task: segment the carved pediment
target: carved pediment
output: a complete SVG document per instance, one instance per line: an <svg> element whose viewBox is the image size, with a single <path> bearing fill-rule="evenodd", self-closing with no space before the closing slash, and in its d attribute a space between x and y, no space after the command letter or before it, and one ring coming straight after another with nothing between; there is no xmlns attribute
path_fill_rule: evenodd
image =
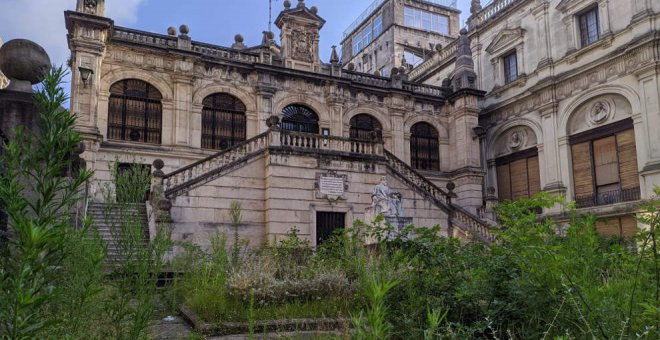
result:
<svg viewBox="0 0 660 340"><path fill-rule="evenodd" d="M495 37L491 43L486 48L486 52L493 55L513 47L522 41L525 31L524 29L520 28L514 29L505 29L499 32Z"/></svg>
<svg viewBox="0 0 660 340"><path fill-rule="evenodd" d="M572 12L573 12L577 9L582 9L586 4L587 6L595 2L592 0L561 0L558 5L557 3L556 9L563 13ZM601 1L596 1L599 2Z"/></svg>
<svg viewBox="0 0 660 340"><path fill-rule="evenodd" d="M326 21L322 18L305 7L303 7L282 11L278 17L275 21L276 26L281 30L286 17L293 17L295 21L308 22L312 22L317 23L319 29L322 28Z"/></svg>

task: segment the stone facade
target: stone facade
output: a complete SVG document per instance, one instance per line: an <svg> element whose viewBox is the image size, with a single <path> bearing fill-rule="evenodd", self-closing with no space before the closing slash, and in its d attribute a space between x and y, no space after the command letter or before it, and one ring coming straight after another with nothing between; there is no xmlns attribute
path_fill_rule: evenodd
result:
<svg viewBox="0 0 660 340"><path fill-rule="evenodd" d="M458 36L459 26L459 12L455 7L455 2L442 0L427 1L405 0L375 0L372 4L344 33L344 38L341 43L342 49L342 61L345 66L352 64L355 69L360 72L389 76L392 68L401 68L405 51L410 59L411 53L422 60L427 56L433 55L434 50L451 42ZM405 8L418 10L418 11L440 16L447 19L447 27L434 31L428 28L414 26L406 23L404 14ZM375 31L371 39L364 40L361 34L378 18L382 18L381 29ZM357 39L366 42L358 51L355 48ZM409 65L413 60L406 60Z"/></svg>
<svg viewBox="0 0 660 340"><path fill-rule="evenodd" d="M540 185L542 190L576 199L576 181L583 180L576 172L577 161L572 149L580 136L593 132L592 143L603 129L628 120L634 132L637 165L632 171L637 171L640 199L653 197L653 187L660 184L660 136L652 130L659 125L660 117L659 58L657 53L660 3L646 0L574 0L495 0L484 8L475 0L468 24L478 88L488 92L479 102L479 128L482 135L482 161L487 172L485 187L493 187L498 196L498 160L528 150L535 150L538 154ZM411 80L438 85L451 75L456 45L452 44L432 57L409 74ZM613 216L634 211L636 205L623 202L580 208L584 212L595 212L602 216ZM516 72L513 79L506 79L510 68L506 63L515 59ZM560 214L558 208L545 213ZM624 177L624 169L618 175Z"/></svg>
<svg viewBox="0 0 660 340"><path fill-rule="evenodd" d="M168 29L167 36L115 26L110 18L103 17L103 7L84 7L86 1L79 0L78 11L65 12L72 57L71 110L78 115L77 128L85 138L86 150L81 156L95 173L97 189L92 189L100 200L98 187L112 178L108 167L112 162L150 164L157 160L163 160L162 178L155 181L172 205L173 238L208 245L210 233L230 231L229 207L232 201L240 202L245 212L240 231L253 245L278 239L295 227L315 244L323 214L340 214L346 227L365 216L365 210L371 206L371 190L382 176L387 176L392 187L404 196L406 213L420 226L441 225L445 233L464 236L471 234L491 242L486 222L475 215L482 205L481 190L475 190L483 175L479 167L479 141L471 132L477 123L476 104L481 91L457 92L448 87L431 86L408 82L402 73L385 78L342 69L335 52L329 64L319 59L318 36L324 22L315 7L309 7L301 0L294 6L287 0L275 23L281 31L279 45L271 32L265 32L261 44L247 47L239 35L231 48L192 41L188 26ZM228 119L240 119L241 136L218 149L204 148L211 121L209 99L217 95L236 104L232 110L219 112L227 116L216 124L226 124ZM417 135L411 132L420 123L434 132L432 153L424 156L437 163L437 167L413 164L420 150L411 146ZM353 117L370 117L379 125L358 139ZM322 177L343 178L341 195L320 191ZM298 116L288 116L292 107L315 118L301 123ZM149 95L139 100L135 86L147 86ZM451 181L456 181L455 195L443 188ZM132 110L140 111L139 128L128 121L137 119Z"/></svg>

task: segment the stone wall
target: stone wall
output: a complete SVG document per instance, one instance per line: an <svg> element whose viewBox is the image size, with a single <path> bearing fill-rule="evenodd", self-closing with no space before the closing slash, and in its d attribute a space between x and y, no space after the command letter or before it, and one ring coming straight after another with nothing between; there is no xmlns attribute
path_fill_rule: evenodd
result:
<svg viewBox="0 0 660 340"><path fill-rule="evenodd" d="M387 166L381 163L355 159L294 153L278 150L271 150L263 156L254 159L244 166L176 198L173 202L172 215L174 223L173 240L189 240L204 247L208 247L211 234L218 233L234 234L228 212L232 201L239 201L243 208L243 223L238 234L248 239L253 246L265 241L273 242L281 239L294 228L314 246L316 238L316 212L338 212L346 214L345 226L351 226L355 219L365 219L365 210L371 206L371 193L382 176L387 176L391 189L403 194L405 215L413 217L413 223L418 226L429 226L440 225L445 233L447 228L447 216L443 211L388 172ZM322 195L317 188L318 179L320 175L345 176L346 180L345 194L337 200Z"/></svg>

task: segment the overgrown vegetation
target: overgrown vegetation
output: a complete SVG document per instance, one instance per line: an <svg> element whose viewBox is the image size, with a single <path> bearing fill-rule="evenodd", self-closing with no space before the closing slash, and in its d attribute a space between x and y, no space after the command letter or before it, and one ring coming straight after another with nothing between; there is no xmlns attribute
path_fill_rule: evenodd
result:
<svg viewBox="0 0 660 340"><path fill-rule="evenodd" d="M74 149L80 150L81 137L73 129L76 117L62 107L67 98L60 85L65 74L61 68L53 68L45 78L34 97L39 113L36 128L17 127L13 139L6 143L0 159L3 169L0 185L0 201L8 216L6 243L0 245L0 339L99 339L103 338L124 339L144 339L148 337L147 328L152 318L157 276L160 271L162 256L169 239L167 226L159 226L153 242L146 244L144 239L145 223L135 215L136 209L130 205L141 192L140 203L149 185L150 173L133 169L114 177L112 197L106 197L106 202L118 202L111 205L118 246L116 250L125 261L111 266L106 260L107 246L93 226L93 220L73 211L85 211L87 186L92 172L76 167Z"/></svg>
<svg viewBox="0 0 660 340"><path fill-rule="evenodd" d="M303 316L312 317L350 316L354 322L351 337L365 339L393 339L487 338L508 339L657 338L659 313L657 231L659 215L654 201L646 205L640 221L648 225L635 239L604 238L597 233L593 216L572 216L566 230L559 230L554 221L537 219L536 208L562 204L562 200L541 194L533 199L501 204L499 212L502 223L498 243L489 247L478 242L466 243L441 237L439 228L416 228L412 226L398 234L391 228L377 228L359 223L326 242L314 251L293 230L288 240L244 254L235 267L225 251L224 236L217 236L211 255L206 259L201 250L189 247L186 264L190 269L178 287L180 300L208 321L243 321L251 319L277 319ZM364 237L373 237L379 240L377 248L364 248ZM256 309L251 313L249 309L251 295L255 297Z"/></svg>

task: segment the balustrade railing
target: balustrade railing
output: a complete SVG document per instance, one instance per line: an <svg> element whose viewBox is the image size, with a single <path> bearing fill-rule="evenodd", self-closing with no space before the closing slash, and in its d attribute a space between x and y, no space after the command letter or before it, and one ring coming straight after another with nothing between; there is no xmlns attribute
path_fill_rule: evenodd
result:
<svg viewBox="0 0 660 340"><path fill-rule="evenodd" d="M325 136L314 134L280 130L280 146L302 149L317 150L322 150L347 153L353 153L357 154L382 156L383 152L382 144L377 141L364 141L341 137L333 136Z"/></svg>
<svg viewBox="0 0 660 340"><path fill-rule="evenodd" d="M431 70L434 67L441 64L447 60L454 57L456 53L457 49L457 42L453 41L442 49L439 53L435 53L432 57L426 60L410 71L408 75L410 80L414 80Z"/></svg>
<svg viewBox="0 0 660 340"><path fill-rule="evenodd" d="M473 233L481 240L487 243L491 243L495 241L495 236L490 230L488 224L475 215L459 206L451 203L450 194L441 189L429 180L417 172L411 167L386 150L384 152L388 165L394 172L430 198L440 207L446 210L450 216L451 224L456 224L460 228Z"/></svg>
<svg viewBox="0 0 660 340"><path fill-rule="evenodd" d="M625 202L636 201L641 199L641 194L640 187L635 187L631 188L625 188L597 193L590 195L577 196L575 199L577 208L581 208L599 206Z"/></svg>
<svg viewBox="0 0 660 340"><path fill-rule="evenodd" d="M266 132L229 148L177 170L164 176L163 181L164 190L167 197L172 197L188 191L196 185L207 180L225 169L225 167L234 162L239 161L264 150L269 146L269 132Z"/></svg>
<svg viewBox="0 0 660 340"><path fill-rule="evenodd" d="M390 80L387 78L373 75L365 73L353 72L345 70L342 73L344 78L347 78L355 82L368 85L386 88L390 88L391 84Z"/></svg>
<svg viewBox="0 0 660 340"><path fill-rule="evenodd" d="M177 38L165 35L158 34L140 31L122 27L115 26L113 32L112 38L114 39L137 43L142 44L165 47L176 47Z"/></svg>
<svg viewBox="0 0 660 340"><path fill-rule="evenodd" d="M472 29L484 23L493 17L507 9L515 3L524 0L495 0L490 3L486 6L474 16L469 19L468 24L469 28Z"/></svg>
<svg viewBox="0 0 660 340"><path fill-rule="evenodd" d="M259 62L259 56L255 54L247 53L236 50L223 47L215 45L207 44L196 42L192 42L192 50L203 55L215 58L235 60L253 63Z"/></svg>

